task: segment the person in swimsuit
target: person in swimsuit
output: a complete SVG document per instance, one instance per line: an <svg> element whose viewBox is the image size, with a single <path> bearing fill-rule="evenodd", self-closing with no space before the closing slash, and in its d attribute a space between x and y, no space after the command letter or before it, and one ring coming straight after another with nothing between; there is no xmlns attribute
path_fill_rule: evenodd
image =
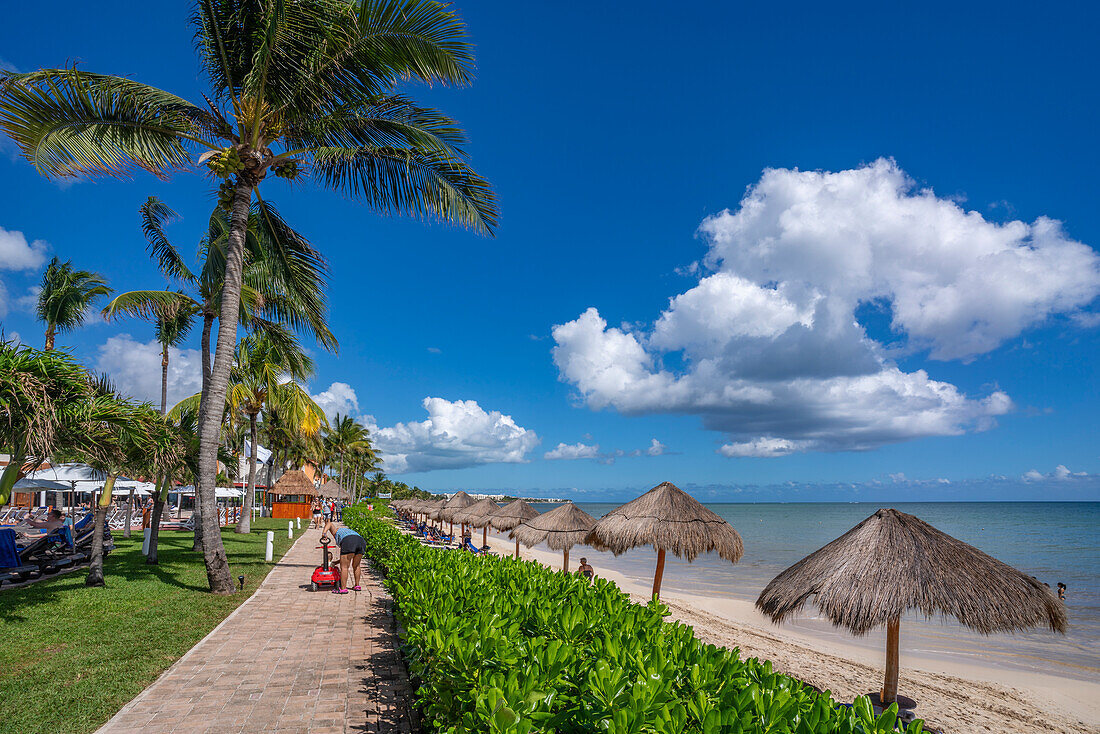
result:
<svg viewBox="0 0 1100 734"><path fill-rule="evenodd" d="M352 529L345 527L338 527L335 523L330 521L322 526L322 538L330 534L335 540L340 549L340 584L338 588L334 589L333 593L344 594L348 593L347 582L349 575L349 570L354 573L355 584L352 590L361 592L361 562L365 549L365 539Z"/></svg>
<svg viewBox="0 0 1100 734"><path fill-rule="evenodd" d="M1059 599L1064 601L1066 598L1066 592L1067 588L1066 583L1058 582L1057 587L1057 593Z"/></svg>
<svg viewBox="0 0 1100 734"><path fill-rule="evenodd" d="M584 577L590 581L594 578L594 570L592 566L588 564L586 558L582 557L580 560L580 564L576 573L576 575Z"/></svg>

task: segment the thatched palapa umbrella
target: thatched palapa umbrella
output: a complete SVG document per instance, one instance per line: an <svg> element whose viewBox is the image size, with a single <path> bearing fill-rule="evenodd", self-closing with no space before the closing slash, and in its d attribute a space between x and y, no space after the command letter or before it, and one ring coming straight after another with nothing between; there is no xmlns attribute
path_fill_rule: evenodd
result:
<svg viewBox="0 0 1100 734"><path fill-rule="evenodd" d="M459 491L448 499L436 512L434 516L439 520L448 521L450 525L451 536L453 537L454 514L475 503L474 499L464 491Z"/></svg>
<svg viewBox="0 0 1100 734"><path fill-rule="evenodd" d="M349 496L346 490L338 483L330 479L317 489L318 495L324 497L330 497L340 499L345 499Z"/></svg>
<svg viewBox="0 0 1100 734"><path fill-rule="evenodd" d="M883 624L887 629L885 680L879 699L884 706L897 701L900 616L913 609L929 617L937 614L956 617L963 624L983 634L1042 626L1064 634L1067 622L1064 606L1049 588L1031 577L938 530L918 518L892 509L881 509L848 532L783 571L768 584L755 604L777 624L802 607L814 595L819 609L834 623L859 636Z"/></svg>
<svg viewBox="0 0 1100 734"><path fill-rule="evenodd" d="M551 549L563 551L563 570L568 572L569 551L572 546L583 543L591 530L596 524L597 520L570 501L560 507L518 524L511 532L509 536L531 547L545 541Z"/></svg>
<svg viewBox="0 0 1100 734"><path fill-rule="evenodd" d="M609 512L596 524L586 542L599 550L609 550L617 555L637 546L651 545L657 550L657 557L652 594L659 597L663 574L666 550L691 562L702 552L717 551L721 557L735 564L743 556L743 542L736 530L726 521L671 483L665 481L638 498Z"/></svg>
<svg viewBox="0 0 1100 734"><path fill-rule="evenodd" d="M503 531L510 531L523 522L538 517L540 513L522 499L517 499L501 508L489 518L491 525L496 529ZM519 539L515 538L515 557L519 559Z"/></svg>
<svg viewBox="0 0 1100 734"><path fill-rule="evenodd" d="M487 543L487 529L489 525L489 516L499 510L500 506L490 499L485 498L453 514L454 521L475 527L483 528L483 548Z"/></svg>

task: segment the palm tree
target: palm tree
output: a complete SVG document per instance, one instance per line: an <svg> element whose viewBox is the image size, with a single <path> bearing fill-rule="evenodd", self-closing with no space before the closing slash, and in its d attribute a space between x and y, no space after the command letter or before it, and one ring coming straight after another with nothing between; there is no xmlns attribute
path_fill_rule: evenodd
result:
<svg viewBox="0 0 1100 734"><path fill-rule="evenodd" d="M104 277L98 273L75 269L70 261L61 262L55 255L48 265L44 273L37 299L36 312L38 319L46 324L44 350L49 351L54 348L56 332L64 333L74 330L83 324L89 309L95 300L111 292Z"/></svg>
<svg viewBox="0 0 1100 734"><path fill-rule="evenodd" d="M325 287L326 264L306 239L290 227L269 202L256 202L249 217L241 301L238 310L240 323L251 330L269 332L275 340L287 338L282 323L313 334L322 347L334 351L339 345L327 325ZM132 291L120 294L102 311L108 320L124 313L156 321L159 334L175 337L185 323L189 331L192 317L201 313L203 320L201 344L202 394L207 392L210 369L210 336L214 320L220 317L219 304L226 263L225 251L230 223L227 213L217 208L210 217L207 234L200 247L202 266L196 275L165 233L166 224L179 216L171 208L152 196L139 209L149 251L168 282L177 281L189 291ZM162 355L162 411L166 406L168 347L165 343ZM196 548L201 548L204 535L200 502L196 502ZM201 417L201 401L196 417Z"/></svg>
<svg viewBox="0 0 1100 734"><path fill-rule="evenodd" d="M66 68L0 76L0 125L17 142L26 158L45 176L122 175L137 167L161 176L193 166L190 151L206 149L197 161L222 180L218 195L232 215L220 303L224 312L235 313L240 301L248 214L269 171L289 181L309 177L322 186L355 197L383 214L404 213L458 223L481 233L491 233L497 218L496 200L487 182L467 166L463 131L448 117L396 93L397 84L408 79L459 85L470 82L473 57L464 24L447 5L434 0L197 0L191 19L198 52L212 89L200 106L162 90L126 78ZM236 321L221 319L207 395L209 406L200 417L200 470L198 488L204 516L213 512L218 436L236 341ZM220 539L205 533L204 554L211 591L232 594L234 587Z"/></svg>
<svg viewBox="0 0 1100 734"><path fill-rule="evenodd" d="M288 225L270 202L257 202L249 216L239 312L239 323L252 331L261 331L275 324L282 324L312 334L323 348L334 352L339 346L327 324L326 281L327 266L323 258L305 238ZM157 262L166 280L180 282L188 291L137 290L120 294L103 311L108 320L122 314L155 319L164 313L202 314L203 320L201 355L204 393L208 382L210 366L210 336L214 320L219 318L221 289L225 279L226 249L230 221L226 212L217 208L210 217L207 235L199 247L203 265L196 275L179 251L168 239L164 227L179 215L157 198L149 197L140 210L149 253ZM274 338L280 338L285 330L275 329Z"/></svg>
<svg viewBox="0 0 1100 734"><path fill-rule="evenodd" d="M363 426L348 415L341 416L338 412L324 439L324 446L329 463L335 458L339 458L339 480L345 489L349 489L345 467L347 461L355 462L359 453L363 451L370 451L369 432Z"/></svg>
<svg viewBox="0 0 1100 734"><path fill-rule="evenodd" d="M72 422L74 414L89 396L88 375L68 353L53 351L39 351L28 346L0 341L0 447L10 454L9 462L0 475L0 506L7 504L16 481L43 462L65 444L66 427Z"/></svg>
<svg viewBox="0 0 1100 734"><path fill-rule="evenodd" d="M167 397L168 375L170 360L170 348L179 346L185 339L193 326L198 310L185 300L174 298L168 301L157 303L148 315L153 317L156 341L161 345L162 362L160 415L165 417L167 410ZM109 321L116 315L125 311L125 304L130 294L120 294L103 309L103 317ZM131 522L135 489L131 488L127 501L124 537L131 537Z"/></svg>
<svg viewBox="0 0 1100 734"><path fill-rule="evenodd" d="M321 409L294 379L305 379L313 373L313 363L294 342L291 347L280 344L265 334L242 339L238 346L235 365L231 374L228 401L231 414L243 413L248 418L250 438L248 484L241 516L236 528L237 533L249 533L252 509L255 495L258 443L258 418L265 406L278 406L287 424L296 431L307 436L316 435L327 422Z"/></svg>

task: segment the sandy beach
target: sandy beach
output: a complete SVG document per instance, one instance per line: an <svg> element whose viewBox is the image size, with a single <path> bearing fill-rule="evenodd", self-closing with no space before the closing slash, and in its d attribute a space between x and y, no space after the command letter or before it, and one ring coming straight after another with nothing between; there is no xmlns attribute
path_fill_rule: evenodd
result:
<svg viewBox="0 0 1100 734"><path fill-rule="evenodd" d="M997 732L1027 734L1035 732L1100 733L1100 683L1041 673L903 653L901 661L901 692L918 701L916 712L931 726L946 732ZM881 688L883 655L870 648L838 641L836 635L818 633L805 627L777 626L758 613L749 601L672 591L661 594L675 618L693 627L700 639L716 645L740 648L742 655L771 660L775 668L830 692L842 702ZM597 574L612 581L642 604L649 598L650 585L641 579L629 577L614 568L614 562L603 558ZM561 569L562 555L543 548L521 548L521 557ZM512 554L515 545L501 535L489 535L489 545L499 554ZM588 549L578 546L570 556L571 570Z"/></svg>

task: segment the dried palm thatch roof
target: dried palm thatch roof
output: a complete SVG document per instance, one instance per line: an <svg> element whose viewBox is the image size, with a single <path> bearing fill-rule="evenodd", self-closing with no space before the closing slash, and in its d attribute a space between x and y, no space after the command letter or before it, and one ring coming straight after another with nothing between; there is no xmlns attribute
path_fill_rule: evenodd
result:
<svg viewBox="0 0 1100 734"><path fill-rule="evenodd" d="M349 493L338 483L330 479L324 484L317 488L318 496L327 497L346 499L350 497Z"/></svg>
<svg viewBox="0 0 1100 734"><path fill-rule="evenodd" d="M517 525L508 536L518 540L529 548L545 541L552 550L567 550L577 544L583 543L597 520L570 501L559 507Z"/></svg>
<svg viewBox="0 0 1100 734"><path fill-rule="evenodd" d="M962 624L984 634L1043 626L1064 634L1067 622L1064 607L1053 592L1035 579L942 532L914 516L891 509L880 509L848 532L788 568L771 581L758 598L756 606L778 623L797 610L814 594L817 605L832 622L859 636L915 608L927 617L937 614L956 617Z"/></svg>
<svg viewBox="0 0 1100 734"><path fill-rule="evenodd" d="M665 550L692 562L702 552L717 551L722 558L735 563L743 556L743 542L736 530L727 522L671 483L664 482L636 499L609 512L596 525L585 542L600 550L608 550L618 555L634 547L648 545Z"/></svg>
<svg viewBox="0 0 1100 734"><path fill-rule="evenodd" d="M459 511L475 503L474 499L464 491L459 491L443 503L433 516L436 519L450 522L454 522L453 515Z"/></svg>
<svg viewBox="0 0 1100 734"><path fill-rule="evenodd" d="M318 496L318 491L303 470L292 470L284 473L272 488L272 492L277 495L295 495Z"/></svg>
<svg viewBox="0 0 1100 734"><path fill-rule="evenodd" d="M523 522L538 517L540 513L522 499L517 499L507 504L489 518L491 525L498 530L506 531L511 530Z"/></svg>
<svg viewBox="0 0 1100 734"><path fill-rule="evenodd" d="M457 523L464 523L479 528L489 525L489 517L494 513L500 509L499 505L490 499L485 498L456 512L452 515L453 521Z"/></svg>

